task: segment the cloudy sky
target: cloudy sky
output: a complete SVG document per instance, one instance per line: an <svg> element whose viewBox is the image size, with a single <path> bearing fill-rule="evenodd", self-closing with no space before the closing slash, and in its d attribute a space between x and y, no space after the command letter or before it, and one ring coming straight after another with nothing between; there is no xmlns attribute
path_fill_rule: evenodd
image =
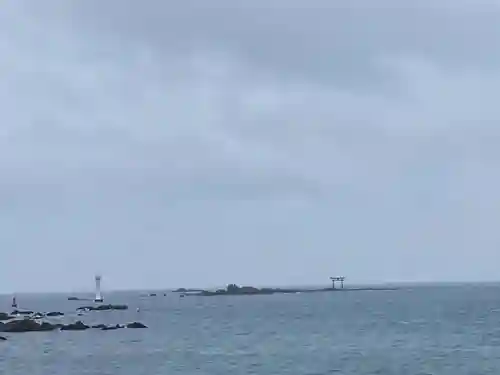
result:
<svg viewBox="0 0 500 375"><path fill-rule="evenodd" d="M500 2L491 0L387 0L371 1L236 0L193 1L71 0L4 0L0 6L0 292L91 290L95 271L103 273L103 286L108 289L222 285L227 283L287 285L327 283L330 275L345 274L352 283L408 281L500 280L500 76Z"/></svg>

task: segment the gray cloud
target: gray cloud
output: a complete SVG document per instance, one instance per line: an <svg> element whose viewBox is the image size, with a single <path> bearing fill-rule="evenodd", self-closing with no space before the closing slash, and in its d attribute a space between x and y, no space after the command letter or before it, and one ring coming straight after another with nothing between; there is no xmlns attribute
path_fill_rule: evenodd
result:
<svg viewBox="0 0 500 375"><path fill-rule="evenodd" d="M3 104L0 131L0 246L2 253L0 280L4 291L86 288L96 268L103 272L109 288L220 284L225 282L298 284L324 282L331 273L340 272L359 282L404 280L495 279L494 262L499 237L493 223L498 222L500 178L495 168L500 156L498 149L500 111L496 103L500 78L498 54L494 47L500 31L500 12L497 2L450 1L409 3L387 1L375 8L360 0L345 4L317 1L306 9L301 2L215 2L211 7L187 0L180 5L152 0L146 4L112 1L7 1L0 11L0 99Z"/></svg>

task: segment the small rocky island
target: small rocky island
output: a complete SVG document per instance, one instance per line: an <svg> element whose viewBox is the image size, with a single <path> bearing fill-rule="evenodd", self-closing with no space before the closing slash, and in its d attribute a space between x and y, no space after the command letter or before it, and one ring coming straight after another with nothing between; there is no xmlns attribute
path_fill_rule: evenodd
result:
<svg viewBox="0 0 500 375"><path fill-rule="evenodd" d="M325 288L305 289L291 288L258 288L251 286L239 286L236 284L230 284L224 289L218 289L214 291L204 290L194 293L186 293L181 296L230 296L243 295L247 296L254 295L287 294L306 293L328 292L347 291L357 291L394 290L394 288L337 288L333 287Z"/></svg>
<svg viewBox="0 0 500 375"><path fill-rule="evenodd" d="M225 289L219 289L215 291L210 291L204 290L195 294L189 294L192 295L210 296L229 295L263 295L279 293L283 294L292 293L296 293L300 291L297 289L292 289L270 288L258 288L251 286L239 286L236 284L229 284Z"/></svg>
<svg viewBox="0 0 500 375"><path fill-rule="evenodd" d="M84 298L72 296L71 296L67 298L67 300L72 301L91 301L94 299L88 298Z"/></svg>

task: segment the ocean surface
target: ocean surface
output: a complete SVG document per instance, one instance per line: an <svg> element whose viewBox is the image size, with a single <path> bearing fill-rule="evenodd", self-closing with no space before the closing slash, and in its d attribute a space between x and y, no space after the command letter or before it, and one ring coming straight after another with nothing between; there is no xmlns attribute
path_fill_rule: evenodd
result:
<svg viewBox="0 0 500 375"><path fill-rule="evenodd" d="M39 311L59 311L70 313L63 320L82 320L87 323L121 323L140 321L148 325L150 329L124 329L113 331L90 330L81 332L63 332L0 334L8 337L8 341L0 342L0 375L157 375L190 374L231 375L244 374L273 375L282 374L305 375L341 374L358 375L417 375L432 374L447 375L500 374L500 285L464 285L460 286L430 286L408 287L394 291L366 291L287 295L200 297L179 298L178 294L158 292L156 297L145 297L139 292L120 292L105 295L107 303L126 303L131 308L127 311L90 312L79 318L74 310L86 302L66 300L67 295L18 295L19 307ZM0 296L0 311L10 311L10 296Z"/></svg>

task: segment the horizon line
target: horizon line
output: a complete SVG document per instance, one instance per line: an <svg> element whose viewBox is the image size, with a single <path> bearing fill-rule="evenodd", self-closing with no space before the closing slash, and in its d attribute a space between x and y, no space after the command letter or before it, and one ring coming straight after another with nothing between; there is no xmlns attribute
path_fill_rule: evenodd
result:
<svg viewBox="0 0 500 375"><path fill-rule="evenodd" d="M424 286L445 286L476 285L500 284L500 279L498 280L472 280L426 281L398 281L376 282L361 282L345 283L346 290L350 287L391 286L415 287ZM188 286L168 287L163 288L159 287L125 288L113 288L101 290L103 294L111 293L132 292L171 292L180 288L206 290L213 290L226 287L229 283L223 286L199 287ZM0 292L0 296L26 295L43 294L64 294L68 296L85 294L94 295L96 290L87 289L89 290L75 290L71 291L65 290L36 291ZM308 284L296 285L274 284L262 285L256 283L252 284L237 284L241 286L253 286L259 288L271 287L276 288L293 288L320 287L326 284Z"/></svg>

